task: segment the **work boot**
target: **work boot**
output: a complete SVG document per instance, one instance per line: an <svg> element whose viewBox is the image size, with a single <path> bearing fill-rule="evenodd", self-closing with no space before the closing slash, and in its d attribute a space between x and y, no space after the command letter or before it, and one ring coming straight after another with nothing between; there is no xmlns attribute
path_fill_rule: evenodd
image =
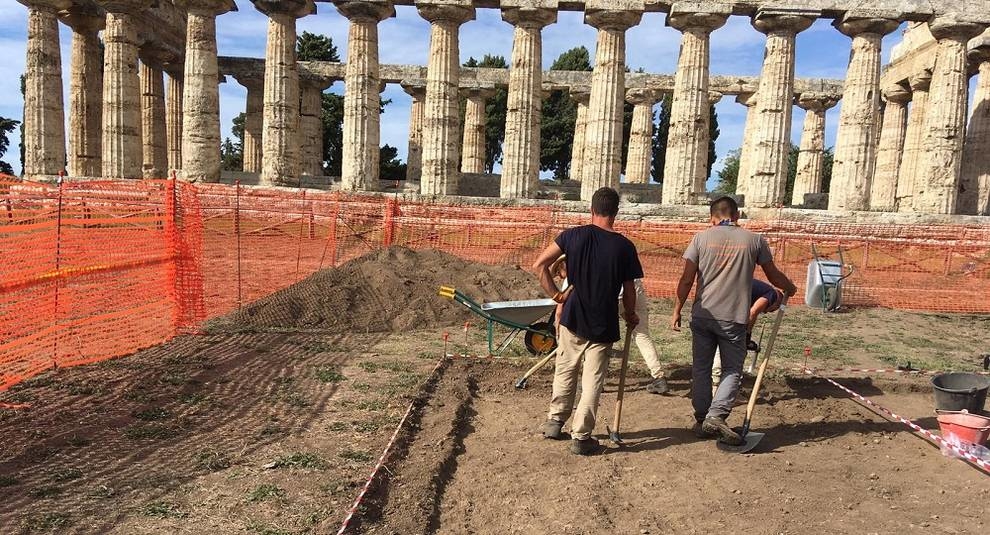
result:
<svg viewBox="0 0 990 535"><path fill-rule="evenodd" d="M746 348L747 346L747 351L755 352L759 352L761 348L760 347L756 342L751 339L749 339L748 338Z"/></svg>
<svg viewBox="0 0 990 535"><path fill-rule="evenodd" d="M563 423L549 418L543 425L542 430L543 437L547 439L560 440L564 438L562 431Z"/></svg>
<svg viewBox="0 0 990 535"><path fill-rule="evenodd" d="M669 392L669 386L665 378L661 377L651 382L646 388L646 392L654 394L665 394Z"/></svg>
<svg viewBox="0 0 990 535"><path fill-rule="evenodd" d="M701 429L706 432L715 434L719 437L719 441L731 446L738 446L744 443L744 439L740 435L730 428L723 418L713 417L706 417L702 424Z"/></svg>
<svg viewBox="0 0 990 535"><path fill-rule="evenodd" d="M706 440L711 439L716 437L716 434L706 431L703 426L702 421L697 420L691 430L698 439Z"/></svg>
<svg viewBox="0 0 990 535"><path fill-rule="evenodd" d="M598 452L600 448L600 443L594 438L590 437L582 440L580 439L573 439L570 448L570 452L579 455L585 456L592 455Z"/></svg>

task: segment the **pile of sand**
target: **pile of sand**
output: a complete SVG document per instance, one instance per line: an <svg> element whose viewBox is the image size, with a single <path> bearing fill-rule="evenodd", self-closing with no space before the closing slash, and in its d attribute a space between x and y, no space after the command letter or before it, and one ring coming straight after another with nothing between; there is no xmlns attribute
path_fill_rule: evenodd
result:
<svg viewBox="0 0 990 535"><path fill-rule="evenodd" d="M535 277L517 266L494 266L470 262L436 250L415 251L402 247L391 247L351 261L337 268L322 270L301 281L212 322L211 328L226 330L270 330L315 329L333 332L376 332L399 331L442 325L457 325L472 316L462 305L437 295L440 285L451 285L478 301L492 301L539 298L543 296Z"/></svg>

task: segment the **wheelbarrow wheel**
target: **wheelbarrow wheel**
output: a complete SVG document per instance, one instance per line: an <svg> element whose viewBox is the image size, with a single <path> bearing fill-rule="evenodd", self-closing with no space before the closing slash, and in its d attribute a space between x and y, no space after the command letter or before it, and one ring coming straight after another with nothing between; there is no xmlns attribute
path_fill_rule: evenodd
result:
<svg viewBox="0 0 990 535"><path fill-rule="evenodd" d="M527 330L524 339L525 346L530 353L534 355L544 355L549 353L555 349L557 345L555 337L551 334L553 331L553 327L550 323L542 322L530 326L531 330Z"/></svg>

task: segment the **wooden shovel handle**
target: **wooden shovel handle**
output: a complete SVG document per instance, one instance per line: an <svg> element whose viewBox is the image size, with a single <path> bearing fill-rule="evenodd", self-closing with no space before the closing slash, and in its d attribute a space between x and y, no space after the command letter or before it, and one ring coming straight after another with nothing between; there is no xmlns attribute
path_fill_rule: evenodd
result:
<svg viewBox="0 0 990 535"><path fill-rule="evenodd" d="M619 382L615 407L612 431L618 433L621 418L622 404L628 361L633 329L627 325L621 362Z"/></svg>
<svg viewBox="0 0 990 535"><path fill-rule="evenodd" d="M775 341L784 313L787 303L787 296L785 295L777 312L766 347L762 350L763 354L763 358L760 364L752 391L747 405L746 414L743 427L747 432L749 427L766 367L773 349Z"/></svg>

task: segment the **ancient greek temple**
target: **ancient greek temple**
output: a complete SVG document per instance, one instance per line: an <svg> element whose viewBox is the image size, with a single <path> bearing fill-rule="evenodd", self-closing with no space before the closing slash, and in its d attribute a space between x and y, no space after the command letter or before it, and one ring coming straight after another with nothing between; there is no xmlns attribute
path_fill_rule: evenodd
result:
<svg viewBox="0 0 990 535"><path fill-rule="evenodd" d="M663 94L672 94L671 123L660 201L666 205L697 205L709 199L706 189L710 105L728 96L747 108L737 192L747 206L801 205L822 191L825 111L840 105L828 209L836 211L887 211L990 215L990 36L990 0L805 0L697 2L650 0L334 0L326 3L309 0L253 0L254 7L269 17L265 58L217 57L216 18L237 8L232 0L17 0L29 9L24 132L26 178L46 179L66 170L70 176L115 179L165 176L171 169L189 181L218 181L221 174L218 84L230 76L247 89L243 166L267 185L298 185L302 175L321 175L320 94L336 81L344 81L343 169L334 187L352 191L379 190L380 94L384 83L400 83L413 99L409 129L408 182L424 195L472 195L472 179L483 171L485 103L496 87L507 87L508 101L502 168L497 194L504 198L530 198L538 195L542 98L550 91L567 91L578 104L571 174L585 200L600 186L632 187L649 182L653 107ZM593 72L543 71L541 30L554 23L560 10L578 10L597 32ZM497 9L515 29L510 69L464 68L459 63L459 27L476 16L476 9ZM644 12L666 12L666 24L683 34L675 73L669 74L626 73L626 32L641 21ZM710 75L710 36L731 17L745 17L767 38L760 77ZM795 78L795 37L819 18L830 19L835 29L851 39L845 80ZM431 26L429 61L426 66L379 64L378 24L395 13L394 5L414 5ZM296 61L296 20L308 16L347 17L350 25L345 63ZM65 137L58 22L72 28L68 141ZM794 107L805 113L793 197L784 198ZM881 39L907 21L910 25L889 66L881 67ZM635 106L624 181L620 185L624 103ZM969 77L979 77L970 113Z"/></svg>

